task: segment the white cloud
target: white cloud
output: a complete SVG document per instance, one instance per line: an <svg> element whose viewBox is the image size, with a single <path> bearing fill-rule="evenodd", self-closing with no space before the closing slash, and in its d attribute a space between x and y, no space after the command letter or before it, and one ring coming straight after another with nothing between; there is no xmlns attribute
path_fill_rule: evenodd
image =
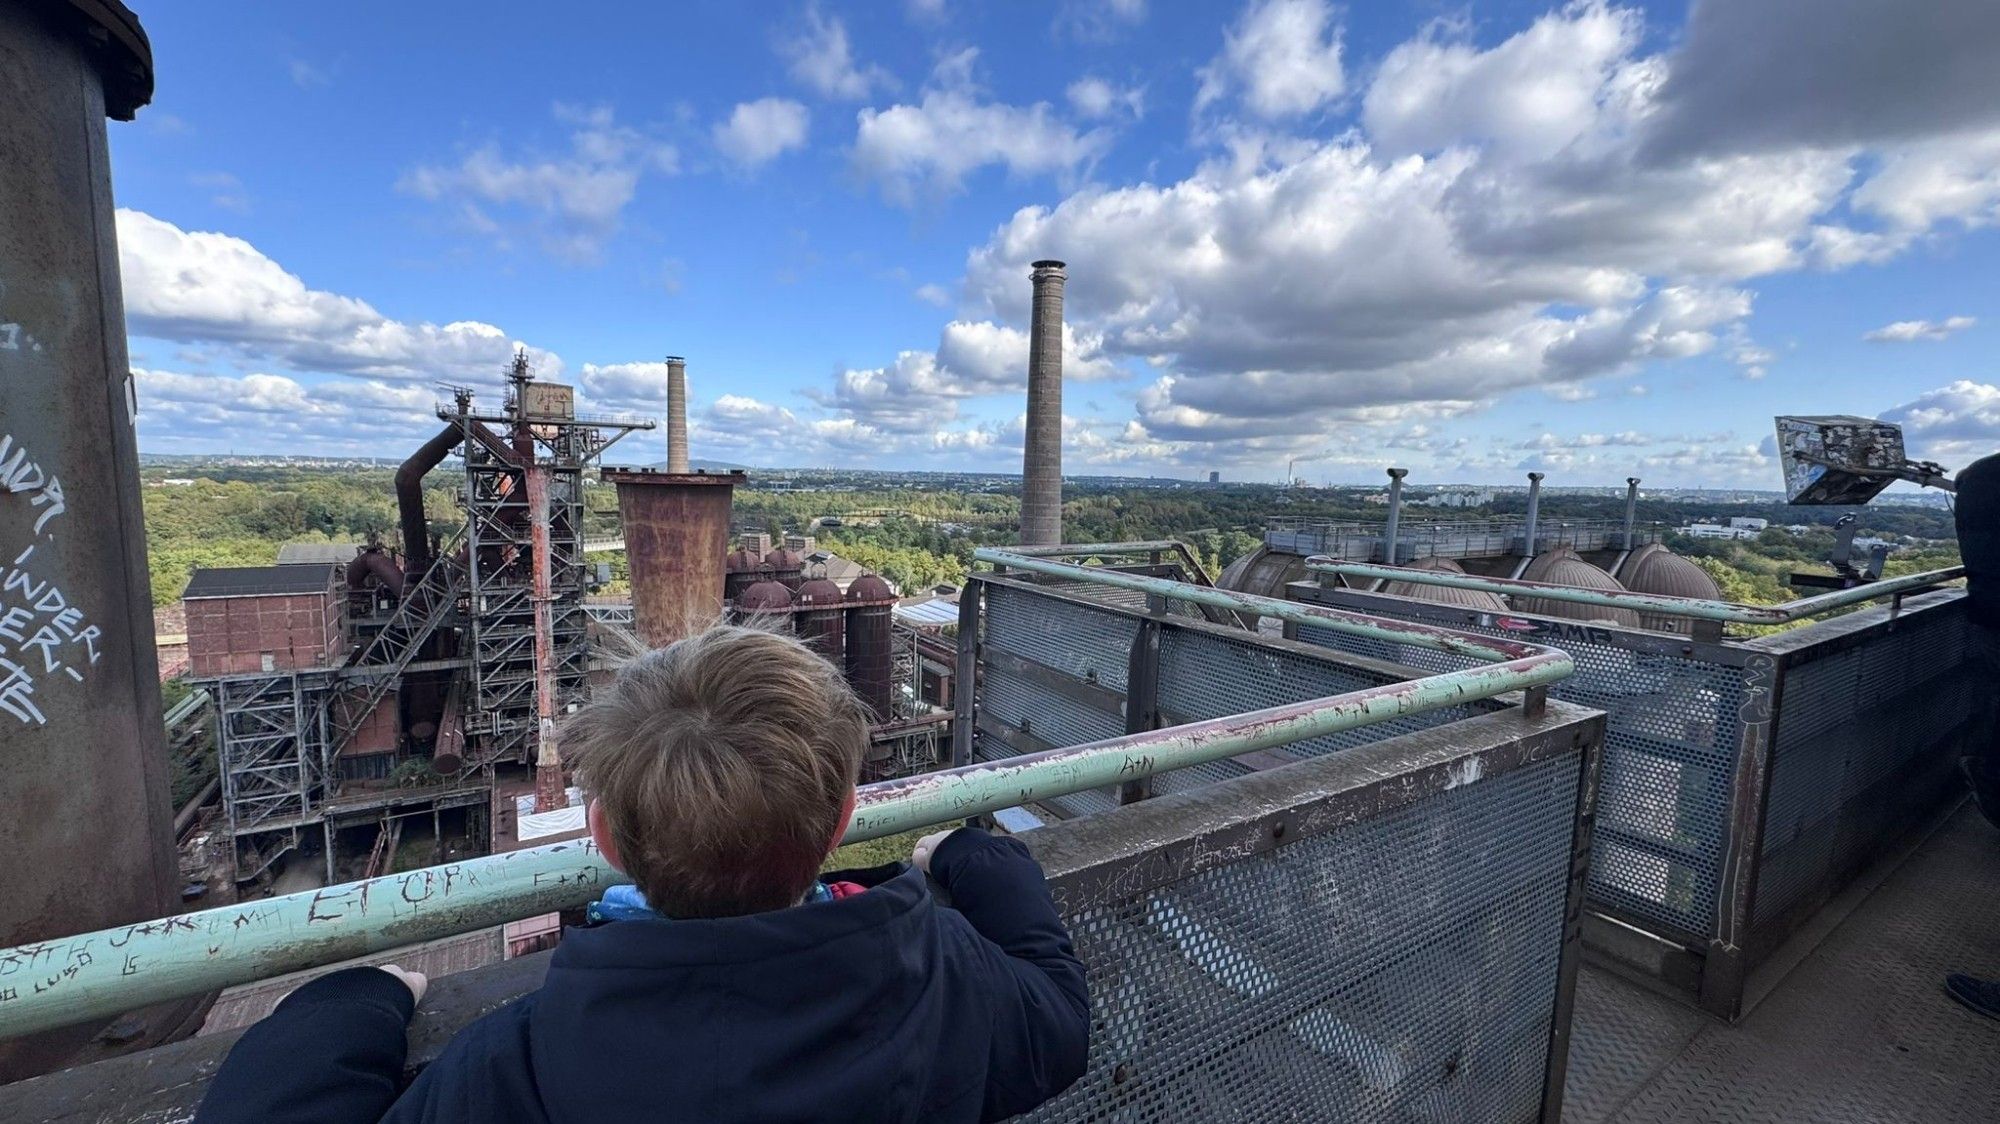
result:
<svg viewBox="0 0 2000 1124"><path fill-rule="evenodd" d="M967 256L969 302L1003 323L1026 320L1028 262L1053 255L1072 262L1066 304L1071 323L1101 339L1107 357L1143 359L1162 374L1137 400L1135 440L1180 443L1218 460L1217 441L1252 458L1359 420L1355 411L1437 405L1470 411L1528 386L1579 399L1590 380L1658 361L1712 354L1759 379L1777 357L1748 330L1757 277L1885 258L1937 231L1993 221L2000 194L2000 144L1989 158L1980 135L1962 134L1959 146L1899 141L1876 149L1833 149L1812 144L1662 157L1648 150L1678 53L1647 54L1641 15L1597 0L1580 0L1481 51L1444 23L1391 51L1362 96L1361 125L1328 139L1275 136L1225 124L1210 135L1224 147L1179 182L1082 189L1052 207L1024 207ZM1257 34L1280 8L1254 4L1207 75L1209 103L1235 92L1253 113L1301 114L1341 97L1328 64L1317 82L1282 78L1316 72L1304 64L1248 69L1258 43L1281 55L1310 42L1329 65L1339 37L1324 6L1286 7L1290 35ZM1260 99L1253 75L1277 82Z"/></svg>
<svg viewBox="0 0 2000 1124"><path fill-rule="evenodd" d="M933 283L927 283L917 287L912 294L919 300L940 308L950 307L952 300L950 292L943 286Z"/></svg>
<svg viewBox="0 0 2000 1124"><path fill-rule="evenodd" d="M1912 400L1883 412L1880 419L1903 426L1907 450L1914 459L1933 460L1955 467L1993 453L2000 445L2000 386L1967 380L1960 380L1919 395Z"/></svg>
<svg viewBox="0 0 2000 1124"><path fill-rule="evenodd" d="M947 12L947 0L905 0L905 10L913 21L930 24L942 22Z"/></svg>
<svg viewBox="0 0 2000 1124"><path fill-rule="evenodd" d="M391 320L360 299L314 289L242 239L215 232L186 231L143 212L121 209L116 213L125 310L132 334L183 343L216 346L251 360L280 362L296 369L385 379L489 378L504 369L518 343L496 326L471 320L439 324ZM549 374L560 370L560 360L536 350L531 355Z"/></svg>
<svg viewBox="0 0 2000 1124"><path fill-rule="evenodd" d="M854 59L845 24L837 17L824 14L816 2L808 5L804 14L805 25L800 32L781 41L778 47L780 55L788 60L790 74L797 81L825 97L852 101L867 98L874 89L894 89L894 77L878 66L860 66Z"/></svg>
<svg viewBox="0 0 2000 1124"><path fill-rule="evenodd" d="M1085 42L1100 42L1112 40L1145 21L1147 14L1147 0L1064 0L1055 17L1053 31Z"/></svg>
<svg viewBox="0 0 2000 1124"><path fill-rule="evenodd" d="M1879 342L1911 342L1919 340L1942 340L1960 331L1973 327L1977 320L1969 316L1953 316L1941 321L1917 320L1896 321L1865 333L1862 339Z"/></svg>
<svg viewBox="0 0 2000 1124"><path fill-rule="evenodd" d="M132 369L139 410L137 420L141 442L149 451L210 451L219 446L252 453L306 449L318 453L377 456L428 435L437 426L431 415L433 393L422 387L373 381L338 380L313 383L265 372L233 376Z"/></svg>
<svg viewBox="0 0 2000 1124"><path fill-rule="evenodd" d="M971 77L978 51L970 47L940 62L916 104L898 104L885 109L862 109L859 116L851 163L862 177L877 182L886 200L908 206L923 198L947 195L959 191L966 175L979 168L996 164L1016 176L1072 172L1096 159L1109 145L1110 135L1102 130L1083 132L1060 120L1045 101L1024 107L988 101Z"/></svg>
<svg viewBox="0 0 2000 1124"><path fill-rule="evenodd" d="M1144 117L1144 87L1119 87L1104 79L1093 76L1087 76L1072 83L1066 90L1066 96L1077 113L1088 119L1106 119L1127 116L1134 120Z"/></svg>
<svg viewBox="0 0 2000 1124"><path fill-rule="evenodd" d="M1251 0L1234 26L1225 32L1223 52L1199 71L1200 83L1193 108L1198 112L1236 90L1241 90L1244 106L1257 116L1269 119L1297 116L1317 110L1339 98L1346 89L1340 30L1325 0Z"/></svg>
<svg viewBox="0 0 2000 1124"><path fill-rule="evenodd" d="M192 174L187 179L192 186L212 191L211 203L219 208L240 213L247 213L251 208L249 195L240 179L233 174L218 171Z"/></svg>
<svg viewBox="0 0 2000 1124"><path fill-rule="evenodd" d="M1029 340L1028 332L992 322L955 320L943 326L936 351L909 350L899 353L894 362L879 368L847 368L836 375L831 390L808 392L809 397L842 415L886 431L901 433L927 432L959 419L962 400L989 395L1017 396L1025 391ZM1119 377L1120 371L1101 353L1102 341L1065 325L1063 343L1065 383L1100 381Z"/></svg>
<svg viewBox="0 0 2000 1124"><path fill-rule="evenodd" d="M524 212L543 247L559 258L578 263L595 262L615 231L643 176L674 174L678 169L677 149L639 129L617 124L610 107L582 108L557 104L555 118L570 128L567 154L510 158L493 142L465 152L455 163L418 166L400 178L398 189L419 198L452 204L465 224L510 246L505 224L488 209Z"/></svg>
<svg viewBox="0 0 2000 1124"><path fill-rule="evenodd" d="M768 97L736 105L727 121L717 123L712 130L714 144L729 159L746 169L761 166L787 151L805 147L810 117L807 107L794 100Z"/></svg>
<svg viewBox="0 0 2000 1124"><path fill-rule="evenodd" d="M1460 143L1488 144L1513 158L1545 158L1559 151L1598 123L1599 103L1616 72L1629 66L1622 83L1656 83L1659 66L1645 61L1629 65L1629 55L1644 31L1639 13L1589 4L1565 12L1545 14L1525 31L1484 52L1470 43L1463 24L1438 23L1386 55L1364 97L1362 116L1370 138L1384 155L1434 151Z"/></svg>

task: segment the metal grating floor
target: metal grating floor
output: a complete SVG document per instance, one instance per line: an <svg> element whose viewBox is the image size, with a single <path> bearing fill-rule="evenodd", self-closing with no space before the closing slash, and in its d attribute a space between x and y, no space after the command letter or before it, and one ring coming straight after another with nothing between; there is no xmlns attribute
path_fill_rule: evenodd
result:
<svg viewBox="0 0 2000 1124"><path fill-rule="evenodd" d="M1951 970L2000 977L2000 836L1968 804L1955 814L1867 897L1737 1026L1728 1026L1588 965L1579 980L1564 1119L1575 1124L1669 1122L1854 1121L1939 1124L2000 1121L2000 1023L1968 1012L1942 993L1941 978Z"/></svg>

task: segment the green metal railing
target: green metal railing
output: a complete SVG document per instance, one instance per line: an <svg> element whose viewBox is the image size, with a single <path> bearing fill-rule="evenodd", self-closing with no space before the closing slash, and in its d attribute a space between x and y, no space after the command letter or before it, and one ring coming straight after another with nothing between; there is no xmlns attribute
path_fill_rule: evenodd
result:
<svg viewBox="0 0 2000 1124"><path fill-rule="evenodd" d="M1784 624L1879 599L1926 590L1963 577L1965 568L1957 566L1884 580L1768 606L1620 591L1589 590L1547 583L1344 561L1317 555L1307 560L1306 569L1317 574L1448 587L1506 595L1516 595L1709 621L1755 625Z"/></svg>
<svg viewBox="0 0 2000 1124"><path fill-rule="evenodd" d="M623 877L584 839L155 920L0 950L0 1039L80 1023L169 1000L586 904ZM998 563L1191 602L1262 613L1472 656L1490 663L1222 718L862 786L844 843L872 839L1356 728L1385 720L1549 685L1574 671L1569 656L1545 647L1261 598L1193 585L983 550Z"/></svg>

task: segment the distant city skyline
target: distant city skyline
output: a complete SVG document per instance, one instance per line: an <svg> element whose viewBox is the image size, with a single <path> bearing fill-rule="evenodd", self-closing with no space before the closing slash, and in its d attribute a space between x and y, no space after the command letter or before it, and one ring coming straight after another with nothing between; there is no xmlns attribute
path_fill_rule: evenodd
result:
<svg viewBox="0 0 2000 1124"><path fill-rule="evenodd" d="M1214 5L1078 0L1001 7L954 0L875 4L808 2L570 14L500 4L474 22L431 8L139 6L158 60L158 95L133 124L112 125L113 175L143 451L397 457L435 430L436 382L472 383L494 402L516 345L592 410L662 413L667 353L687 355L696 459L1018 473L1026 375L1028 262L1048 256L1069 262L1065 470L1073 474L1278 482L1286 473L1366 485L1391 463L1436 482L1507 486L1532 468L1563 484L1776 489L1772 414L1849 412L1901 422L1913 455L1955 466L2000 447L2000 291L2000 7L1981 0L1923 0L1949 18L1911 19L1902 5L1607 3L1348 4L1279 0ZM629 438L625 460L664 460L658 432Z"/></svg>

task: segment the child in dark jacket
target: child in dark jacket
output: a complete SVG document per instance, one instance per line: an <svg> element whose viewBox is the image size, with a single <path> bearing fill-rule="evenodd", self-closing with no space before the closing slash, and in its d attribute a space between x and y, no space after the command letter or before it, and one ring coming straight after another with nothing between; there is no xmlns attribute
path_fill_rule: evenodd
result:
<svg viewBox="0 0 2000 1124"><path fill-rule="evenodd" d="M335 972L302 986L240 1040L213 1081L198 1122L409 1121L991 1121L1031 1109L1071 1085L1084 1070L1089 1020L1085 979L1038 866L1019 842L964 829L923 839L909 864L819 876L819 867L848 824L867 730L865 712L831 666L794 641L762 631L720 627L634 660L563 728L565 750L589 799L587 823L606 860L636 882L591 908L592 923L564 933L540 989L467 1026L404 1091L405 1029L424 987L421 975L366 967ZM950 907L931 897L926 873L949 892Z"/></svg>

